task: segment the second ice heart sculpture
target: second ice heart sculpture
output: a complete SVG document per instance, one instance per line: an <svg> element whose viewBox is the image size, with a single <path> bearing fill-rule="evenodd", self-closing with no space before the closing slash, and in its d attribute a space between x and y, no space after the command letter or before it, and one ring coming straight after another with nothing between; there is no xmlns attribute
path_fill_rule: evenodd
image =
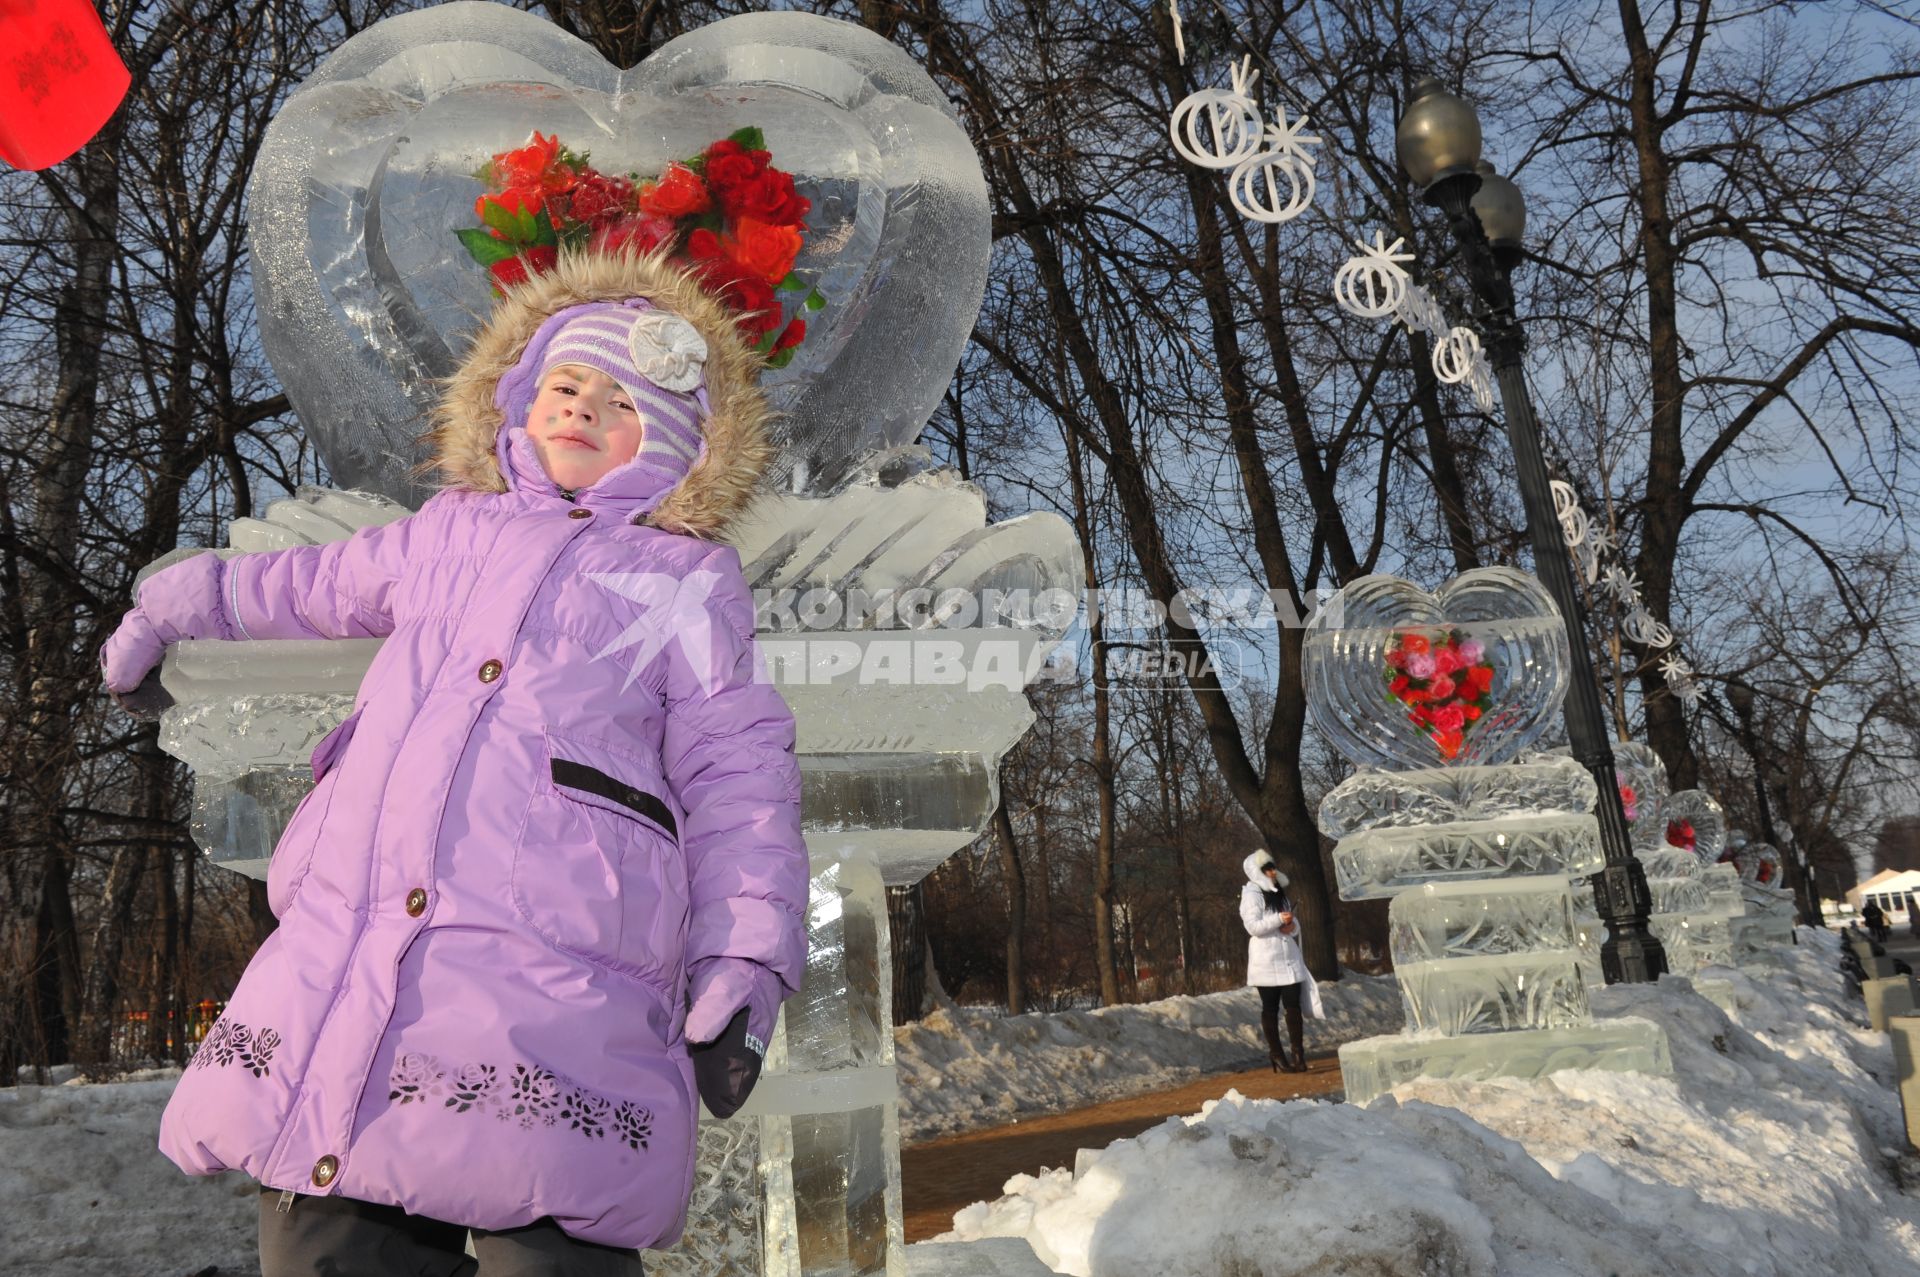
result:
<svg viewBox="0 0 1920 1277"><path fill-rule="evenodd" d="M1568 651L1565 629L1549 595L1535 578L1507 567L1464 572L1433 594L1401 578L1375 574L1347 584L1308 624L1304 660L1309 714L1338 751L1356 764L1394 770L1420 767L1497 764L1516 758L1549 729L1566 690Z"/></svg>

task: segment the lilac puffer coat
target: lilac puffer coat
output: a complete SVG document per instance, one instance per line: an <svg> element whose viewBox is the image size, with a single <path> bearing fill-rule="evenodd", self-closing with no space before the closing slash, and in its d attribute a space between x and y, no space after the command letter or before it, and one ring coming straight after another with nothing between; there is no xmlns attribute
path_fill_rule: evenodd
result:
<svg viewBox="0 0 1920 1277"><path fill-rule="evenodd" d="M332 544L177 563L142 583L139 605L168 638L386 637L346 720L313 751L314 789L301 803L270 861L269 898L281 925L260 949L164 1112L161 1150L193 1174L241 1168L269 1187L348 1196L489 1230L552 1216L574 1237L621 1247L665 1247L683 1231L698 1108L683 1030L689 965L724 954L764 965L790 996L802 979L807 878L793 718L774 686L756 678L753 610L736 551L710 540L748 500L768 453L753 367L719 311L672 273L643 262L562 271L515 293L481 334L437 417L432 453L450 483L410 516ZM542 320L568 304L646 295L693 321L710 344L707 451L681 486L643 516L630 465L571 495L547 479L525 436L492 407L493 387Z"/></svg>

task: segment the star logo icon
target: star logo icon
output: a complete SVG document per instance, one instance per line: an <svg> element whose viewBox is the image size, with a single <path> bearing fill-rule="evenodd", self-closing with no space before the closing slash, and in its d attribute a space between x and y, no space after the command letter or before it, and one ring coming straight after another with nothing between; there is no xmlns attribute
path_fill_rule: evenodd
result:
<svg viewBox="0 0 1920 1277"><path fill-rule="evenodd" d="M641 606L640 615L592 658L596 660L615 653L634 649L623 692L659 653L676 641L707 696L713 695L725 681L728 672L707 600L724 579L715 571L695 571L683 577L667 573L587 573L587 579Z"/></svg>

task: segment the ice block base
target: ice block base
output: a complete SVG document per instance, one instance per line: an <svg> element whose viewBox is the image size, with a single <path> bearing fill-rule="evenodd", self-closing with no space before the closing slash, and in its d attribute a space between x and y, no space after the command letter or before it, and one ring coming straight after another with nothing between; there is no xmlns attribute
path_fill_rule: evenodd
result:
<svg viewBox="0 0 1920 1277"><path fill-rule="evenodd" d="M1051 1277L1052 1271L1034 1253L1030 1244L1022 1238L997 1237L956 1243L926 1242L907 1247L906 1268L907 1277Z"/></svg>
<svg viewBox="0 0 1920 1277"><path fill-rule="evenodd" d="M1476 1081L1499 1077L1534 1078L1569 1068L1672 1074L1671 1052L1663 1030L1650 1020L1624 1016L1585 1026L1458 1037L1386 1035L1342 1045L1338 1054L1348 1103L1364 1103L1402 1083L1421 1078L1458 1081Z"/></svg>

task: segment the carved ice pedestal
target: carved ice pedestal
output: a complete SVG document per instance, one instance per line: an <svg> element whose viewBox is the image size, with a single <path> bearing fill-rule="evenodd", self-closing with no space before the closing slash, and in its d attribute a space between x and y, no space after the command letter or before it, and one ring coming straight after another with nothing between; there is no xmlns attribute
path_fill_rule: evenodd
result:
<svg viewBox="0 0 1920 1277"><path fill-rule="evenodd" d="M1598 920L1576 910L1570 878L1603 867L1592 775L1568 757L1525 753L1548 725L1565 692L1566 636L1549 597L1534 579L1505 568L1464 573L1433 596L1395 577L1368 577L1350 584L1310 623L1305 650L1309 707L1315 723L1360 770L1325 796L1319 814L1320 829L1337 840L1332 859L1341 896L1349 900L1388 897L1391 949L1409 1025L1404 1033L1351 1042L1339 1051L1348 1100L1360 1103L1413 1078L1535 1077L1569 1067L1667 1073L1672 1067L1664 1032L1649 1020L1592 1020L1586 986L1598 973Z"/></svg>
<svg viewBox="0 0 1920 1277"><path fill-rule="evenodd" d="M702 1118L688 1228L675 1248L646 1255L649 1274L904 1277L886 887L912 884L979 835L996 807L998 762L1033 722L1022 688L1070 620L1072 608L1039 619L1012 601L1003 612L930 625L910 608L845 621L840 630L763 628L758 639L770 674L795 713L803 781L803 826L811 861L807 967L802 992L785 1005L750 1103L728 1121ZM312 785L308 753L346 713L381 640L178 643L168 651L161 680L177 703L162 716L161 745L195 769L194 836L210 861L259 878L293 809ZM847 596L924 588L930 597L1015 599L1052 590L1072 602L1081 567L1071 528L1049 515L986 526L982 495L946 471L915 474L894 486L857 482L830 499L777 498L733 537L753 585L778 601L784 591L826 587ZM305 487L255 520L235 521L233 539L257 550L329 540L406 512L381 498ZM177 551L148 567L147 573L185 556Z"/></svg>

